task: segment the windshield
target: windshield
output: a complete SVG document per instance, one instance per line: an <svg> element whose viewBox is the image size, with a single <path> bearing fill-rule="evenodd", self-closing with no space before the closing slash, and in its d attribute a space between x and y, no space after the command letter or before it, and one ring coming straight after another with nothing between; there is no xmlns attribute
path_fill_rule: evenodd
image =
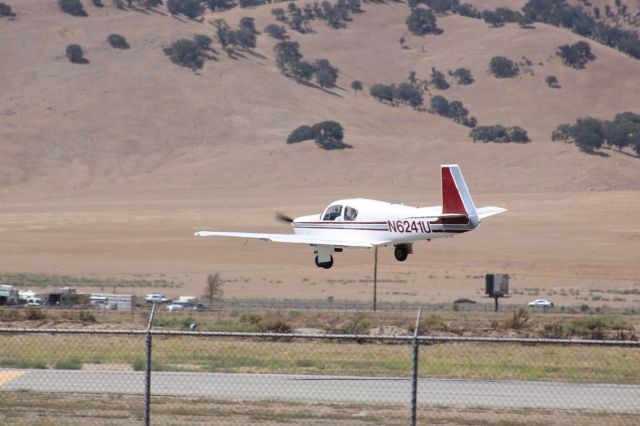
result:
<svg viewBox="0 0 640 426"><path fill-rule="evenodd" d="M327 208L323 216L323 220L335 220L340 217L340 216L342 212L342 206L340 205L332 205Z"/></svg>

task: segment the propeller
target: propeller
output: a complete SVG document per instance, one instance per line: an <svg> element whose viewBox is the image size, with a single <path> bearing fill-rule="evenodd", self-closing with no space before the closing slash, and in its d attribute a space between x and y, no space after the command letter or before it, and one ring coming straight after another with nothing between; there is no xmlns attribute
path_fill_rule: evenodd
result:
<svg viewBox="0 0 640 426"><path fill-rule="evenodd" d="M282 221L282 222L291 223L295 220L294 219L282 213L278 212L276 212L276 219Z"/></svg>

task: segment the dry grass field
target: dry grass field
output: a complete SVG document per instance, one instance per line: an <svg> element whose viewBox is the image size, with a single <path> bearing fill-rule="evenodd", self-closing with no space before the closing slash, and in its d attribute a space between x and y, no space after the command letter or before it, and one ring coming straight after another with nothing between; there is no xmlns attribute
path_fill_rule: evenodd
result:
<svg viewBox="0 0 640 426"><path fill-rule="evenodd" d="M477 204L505 206L510 212L488 219L477 232L450 240L419 244L407 262L396 263L389 249L380 250L380 300L449 302L458 297L480 298L483 273L504 272L512 274L513 303L525 303L537 293L561 304L593 303L588 290L640 289L637 248L640 241L640 160L629 152L603 151L605 155L585 155L573 146L549 141L555 125L588 115L607 120L622 111L640 112L640 61L591 41L597 59L584 70L567 69L554 54L558 45L579 41L579 35L540 23L530 30L511 25L493 29L483 22L454 15L438 18L442 36L410 36L404 23L409 9L403 4L366 4L345 29L335 30L315 21L312 34L289 33L307 59L328 58L340 71L338 88L328 91L302 85L279 74L273 59L274 40L261 33L255 50L232 60L214 43L218 58L196 73L171 63L162 51L174 39L200 33L214 36L208 19L224 18L234 27L242 16L254 16L258 30L274 20L269 6L206 15L202 23L153 12L120 11L109 3L100 10L84 2L90 17L76 18L62 13L54 0L14 0L15 21L0 20L0 272L175 280L183 286L165 291L170 296L201 293L208 273L220 272L226 297L370 299L373 251L353 250L338 255L333 270L316 269L310 248L233 240L195 240L191 234L198 229L289 232L287 227L274 221L275 210L296 216L320 211L333 199L358 196L424 206L440 204L438 169L440 163L459 162ZM381 104L366 91L373 83L401 83L413 69L421 79L428 78L432 66L444 71L462 66L471 69L476 83L431 93L462 101L481 124L519 125L527 129L533 141L523 145L472 143L467 129L435 115ZM286 136L297 126L330 119L341 121L353 150L326 152L309 143L285 145ZM494 55L531 59L533 72L513 79L494 79L488 72L489 59ZM90 64L70 64L63 53L69 43L82 44ZM125 51L112 49L105 40L110 32L125 35L132 48ZM639 295L628 295L595 302L612 306L637 306ZM556 74L563 89L548 89L543 77ZM356 94L348 87L355 78L365 83L364 92ZM408 49L401 49L397 39L406 36ZM140 295L157 289L133 288Z"/></svg>
<svg viewBox="0 0 640 426"><path fill-rule="evenodd" d="M406 423L408 416L408 407L375 405L278 403L270 402L251 402L220 401L197 398L154 397L151 401L152 411L151 419L153 424L164 425L187 424L192 425L211 424L212 420L221 425L250 424L274 425L287 424L330 425L352 426L373 424L394 425ZM74 394L42 394L29 392L17 393L3 392L0 419L16 425L75 425L80 417L85 424L116 425L138 425L143 419L141 396L82 395ZM634 414L617 414L582 412L557 412L550 410L487 409L483 408L421 407L418 411L418 424L458 425L501 425L506 423L516 425L548 424L571 425L577 424L594 426L609 422L620 425L635 425ZM66 407L82 405L82 412L70 411Z"/></svg>

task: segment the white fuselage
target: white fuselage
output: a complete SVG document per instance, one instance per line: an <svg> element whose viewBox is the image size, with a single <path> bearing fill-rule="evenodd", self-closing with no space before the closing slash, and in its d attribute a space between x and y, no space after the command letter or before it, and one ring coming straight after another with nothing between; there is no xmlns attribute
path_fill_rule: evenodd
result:
<svg viewBox="0 0 640 426"><path fill-rule="evenodd" d="M337 237L354 241L375 241L383 245L405 243L421 240L452 236L458 233L469 231L477 227L474 221L466 219L457 223L447 223L436 216L442 215L442 207L438 206L421 208L361 198L340 200L334 202L321 214L298 217L292 222L295 234L306 235L329 239ZM335 206L340 206L340 214L334 217L327 213ZM355 218L348 215L348 211L356 211Z"/></svg>

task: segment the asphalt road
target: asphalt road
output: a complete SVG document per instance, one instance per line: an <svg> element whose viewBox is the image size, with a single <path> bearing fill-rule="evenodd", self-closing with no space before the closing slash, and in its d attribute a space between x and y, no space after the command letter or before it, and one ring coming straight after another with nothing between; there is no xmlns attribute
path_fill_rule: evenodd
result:
<svg viewBox="0 0 640 426"><path fill-rule="evenodd" d="M207 397L215 399L254 400L278 400L359 403L408 404L410 400L411 382L406 378L387 378L297 375L200 373L158 372L152 374L152 395ZM426 405L504 407L552 409L622 411L640 411L640 385L591 384L525 381L489 381L420 379L418 390L418 403ZM4 370L0 371L0 391L13 390L29 390L43 392L104 393L142 394L144 387L144 372L57 370Z"/></svg>

